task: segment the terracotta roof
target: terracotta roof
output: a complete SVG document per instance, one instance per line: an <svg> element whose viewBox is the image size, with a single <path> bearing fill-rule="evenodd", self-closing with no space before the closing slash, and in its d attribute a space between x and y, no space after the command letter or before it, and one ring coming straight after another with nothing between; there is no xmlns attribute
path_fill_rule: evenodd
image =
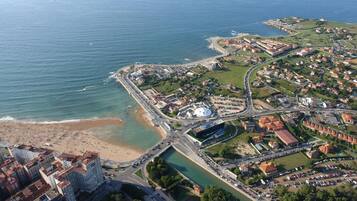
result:
<svg viewBox="0 0 357 201"><path fill-rule="evenodd" d="M38 198L48 191L51 187L43 180L38 180L30 185L7 200L8 201L32 201Z"/></svg>
<svg viewBox="0 0 357 201"><path fill-rule="evenodd" d="M276 131L275 132L275 133L279 139L287 145L291 145L297 143L298 143L298 141L288 130L284 129Z"/></svg>
<svg viewBox="0 0 357 201"><path fill-rule="evenodd" d="M271 162L262 162L259 167L261 171L263 171L265 173L271 173L277 171L277 169L275 165Z"/></svg>

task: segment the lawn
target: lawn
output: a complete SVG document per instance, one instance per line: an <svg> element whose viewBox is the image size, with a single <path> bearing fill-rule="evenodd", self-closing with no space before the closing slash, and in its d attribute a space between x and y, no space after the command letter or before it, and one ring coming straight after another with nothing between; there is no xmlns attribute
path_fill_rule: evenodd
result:
<svg viewBox="0 0 357 201"><path fill-rule="evenodd" d="M217 153L221 150L226 146L231 147L235 147L237 144L242 143L248 143L249 137L252 136L258 135L258 133L248 133L244 132L244 133L239 134L235 137L225 142L217 144L217 145L212 146L208 148L207 149L208 152L213 153L211 154Z"/></svg>
<svg viewBox="0 0 357 201"><path fill-rule="evenodd" d="M231 84L241 89L245 88L244 87L244 77L249 68L248 66L234 65L235 64L224 63L225 70L219 70L207 72L203 77L205 79L213 78L217 79L219 83L224 85L229 84Z"/></svg>
<svg viewBox="0 0 357 201"><path fill-rule="evenodd" d="M157 84L154 85L154 88L159 92L160 92L165 95L168 95L175 92L179 87L180 89L180 86L178 82L174 82L173 80L164 80L166 81L161 81Z"/></svg>
<svg viewBox="0 0 357 201"><path fill-rule="evenodd" d="M135 175L139 176L140 178L144 178L143 174L140 168L139 170L135 172Z"/></svg>
<svg viewBox="0 0 357 201"><path fill-rule="evenodd" d="M260 99L266 98L277 92L278 91L276 91L269 87L264 87L258 88L252 87L252 94L253 98Z"/></svg>
<svg viewBox="0 0 357 201"><path fill-rule="evenodd" d="M350 125L348 126L347 127L347 131L350 133L348 134L357 135L357 125Z"/></svg>
<svg viewBox="0 0 357 201"><path fill-rule="evenodd" d="M293 169L300 166L305 166L305 167L309 164L310 160L309 158L302 153L300 152L298 153L297 153L282 157L275 159L272 160L272 163L273 162L277 165L278 169L282 170L286 170Z"/></svg>
<svg viewBox="0 0 357 201"><path fill-rule="evenodd" d="M284 94L291 95L295 95L295 91L297 90L298 86L286 80L284 80L278 79L280 80L276 80L275 83L273 87L277 88L278 90Z"/></svg>

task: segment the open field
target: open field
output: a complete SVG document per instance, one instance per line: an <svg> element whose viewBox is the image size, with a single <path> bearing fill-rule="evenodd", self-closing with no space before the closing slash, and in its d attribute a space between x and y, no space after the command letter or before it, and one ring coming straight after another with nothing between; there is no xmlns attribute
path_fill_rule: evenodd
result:
<svg viewBox="0 0 357 201"><path fill-rule="evenodd" d="M206 79L210 78L214 78L218 80L219 83L224 85L231 84L241 89L243 89L244 85L244 77L246 72L248 71L249 67L245 66L237 65L228 63L224 63L224 67L227 69L207 72L203 77Z"/></svg>
<svg viewBox="0 0 357 201"><path fill-rule="evenodd" d="M258 88L252 87L252 94L253 98L261 99L266 98L273 94L277 92L278 91L276 91L269 87L264 87Z"/></svg>
<svg viewBox="0 0 357 201"><path fill-rule="evenodd" d="M218 144L217 144L206 149L207 151L213 155L218 155L219 153L220 152L227 147L236 154L243 155L254 155L255 153L255 151L248 143L250 137L258 135L258 133L248 133L244 132L244 133L239 134L235 137L225 142Z"/></svg>
<svg viewBox="0 0 357 201"><path fill-rule="evenodd" d="M274 85L273 87L277 89L284 94L291 95L295 95L295 91L297 90L298 86L288 81L279 79L280 80L276 80Z"/></svg>
<svg viewBox="0 0 357 201"><path fill-rule="evenodd" d="M272 160L272 162L273 162L277 165L278 169L285 170L293 169L300 166L305 166L309 164L310 159L307 158L303 153L299 152L300 153L297 153L279 158Z"/></svg>

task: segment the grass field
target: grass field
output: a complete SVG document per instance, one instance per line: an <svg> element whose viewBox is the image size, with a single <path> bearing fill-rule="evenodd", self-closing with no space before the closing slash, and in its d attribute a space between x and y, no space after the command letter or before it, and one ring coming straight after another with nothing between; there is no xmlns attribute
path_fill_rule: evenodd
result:
<svg viewBox="0 0 357 201"><path fill-rule="evenodd" d="M213 153L217 153L225 146L234 147L239 143L248 143L249 136L254 136L259 134L257 133L248 133L244 132L244 133L239 134L235 137L225 142L212 146L208 148L207 149L208 152Z"/></svg>
<svg viewBox="0 0 357 201"><path fill-rule="evenodd" d="M217 79L219 83L224 84L222 85L231 84L241 89L243 89L244 85L244 77L246 72L248 71L249 67L245 66L236 65L227 63L223 63L226 69L224 70L211 71L206 73L203 77L204 79L213 78Z"/></svg>
<svg viewBox="0 0 357 201"><path fill-rule="evenodd" d="M252 94L253 98L262 99L268 97L273 94L277 92L277 91L274 90L268 87L257 88L253 87L252 90Z"/></svg>
<svg viewBox="0 0 357 201"><path fill-rule="evenodd" d="M279 79L281 80L276 80L276 82L273 87L277 89L281 92L288 95L295 95L295 91L297 90L298 86L294 84L289 82L290 81L283 80Z"/></svg>
<svg viewBox="0 0 357 201"><path fill-rule="evenodd" d="M282 170L286 170L293 169L300 166L307 166L309 163L310 159L302 153L301 152L290 155L279 158L271 160L277 165L278 169Z"/></svg>
<svg viewBox="0 0 357 201"><path fill-rule="evenodd" d="M159 92L163 93L164 95L168 95L175 92L178 88L180 88L179 84L176 82L174 82L170 80L171 81L162 81L158 84L153 87Z"/></svg>

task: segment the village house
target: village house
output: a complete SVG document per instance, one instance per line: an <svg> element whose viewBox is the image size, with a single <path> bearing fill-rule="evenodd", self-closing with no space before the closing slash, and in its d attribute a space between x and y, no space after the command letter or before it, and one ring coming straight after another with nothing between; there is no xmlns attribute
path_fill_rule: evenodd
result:
<svg viewBox="0 0 357 201"><path fill-rule="evenodd" d="M259 169L267 176L273 175L273 174L277 173L277 167L271 162L263 162L259 165Z"/></svg>

